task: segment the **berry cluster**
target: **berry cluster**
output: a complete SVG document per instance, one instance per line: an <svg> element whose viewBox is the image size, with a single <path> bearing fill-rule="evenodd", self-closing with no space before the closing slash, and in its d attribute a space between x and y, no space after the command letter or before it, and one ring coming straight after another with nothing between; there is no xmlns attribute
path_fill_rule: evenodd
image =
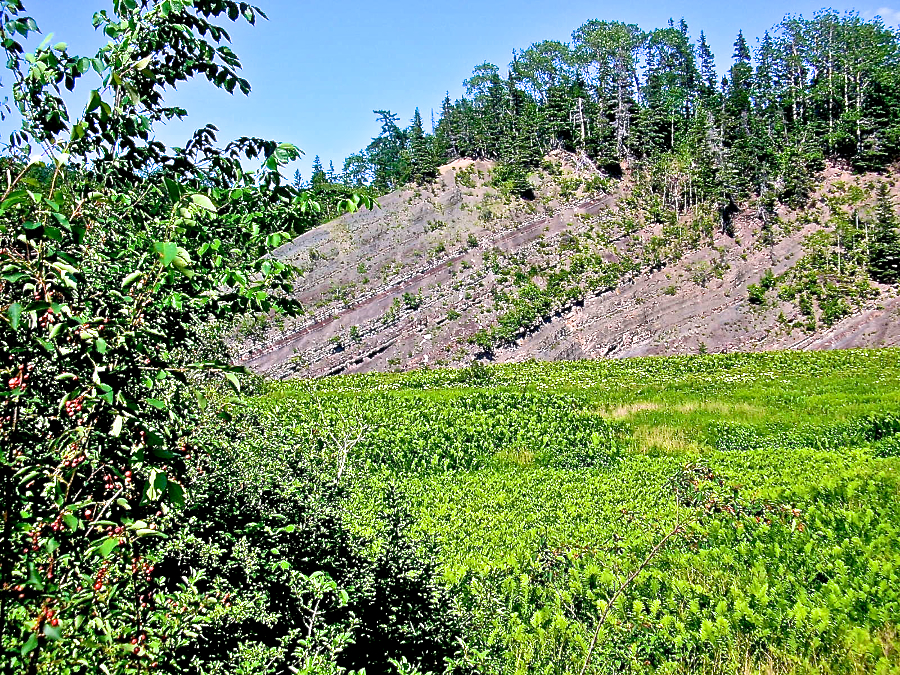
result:
<svg viewBox="0 0 900 675"><path fill-rule="evenodd" d="M87 460L86 456L83 450L79 450L78 445L74 443L70 445L69 449L72 454L66 457L63 462L63 468L76 468L81 464Z"/></svg>
<svg viewBox="0 0 900 675"><path fill-rule="evenodd" d="M38 321L40 327L45 329L52 325L56 321L53 310L52 308L47 308L46 312L42 315Z"/></svg>
<svg viewBox="0 0 900 675"><path fill-rule="evenodd" d="M82 395L65 403L65 411L69 418L74 418L77 414L81 412L83 405L84 395Z"/></svg>
<svg viewBox="0 0 900 675"><path fill-rule="evenodd" d="M44 606L41 612L35 620L32 630L39 631L41 627L44 623L48 623L53 627L58 627L60 622L58 617L56 615L56 611L48 606Z"/></svg>
<svg viewBox="0 0 900 675"><path fill-rule="evenodd" d="M133 645L133 652L136 656L140 653L141 649L147 638L146 633L142 633L138 636L132 637L129 644Z"/></svg>
<svg viewBox="0 0 900 675"><path fill-rule="evenodd" d="M125 530L124 526L114 526L110 525L103 531L110 537L119 537L119 544L121 545L125 543L124 534Z"/></svg>
<svg viewBox="0 0 900 675"><path fill-rule="evenodd" d="M8 380L8 385L11 390L19 389L23 392L25 390L27 381L29 379L30 373L33 369L33 364L29 364L27 368L23 365L19 365L18 369L15 375Z"/></svg>
<svg viewBox="0 0 900 675"><path fill-rule="evenodd" d="M118 475L112 473L108 473L103 476L104 484L104 488L107 492L111 492L115 490L120 490L126 487L132 487L132 472L129 470L123 473L124 478L120 479Z"/></svg>
<svg viewBox="0 0 900 675"><path fill-rule="evenodd" d="M59 532L65 527L62 518L62 513L49 525L50 529L54 532Z"/></svg>
<svg viewBox="0 0 900 675"><path fill-rule="evenodd" d="M29 532L29 536L31 543L31 545L23 549L23 553L26 554L30 551L37 551L39 548L39 543L41 531L43 528L43 522L38 522L34 528Z"/></svg>
<svg viewBox="0 0 900 675"><path fill-rule="evenodd" d="M108 573L109 563L105 562L99 569L95 578L93 586L93 590L99 592L103 590L105 580Z"/></svg>

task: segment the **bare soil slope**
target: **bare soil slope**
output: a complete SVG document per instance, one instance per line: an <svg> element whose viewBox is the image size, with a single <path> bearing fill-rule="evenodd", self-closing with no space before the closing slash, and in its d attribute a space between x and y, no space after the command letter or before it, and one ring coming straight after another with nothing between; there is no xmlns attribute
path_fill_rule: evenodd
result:
<svg viewBox="0 0 900 675"><path fill-rule="evenodd" d="M634 218L636 206L629 203L631 178L609 179L578 158L557 152L545 170L533 177L536 199L527 201L490 186L491 163L460 160L444 167L434 185L395 192L380 199L380 208L342 217L301 236L275 253L305 269L295 294L309 307L308 315L288 324L271 321L254 327L246 337L238 360L254 369L276 377L311 376L440 365L464 365L479 357L502 362L773 349L817 349L900 345L900 298L895 287L877 286L853 301L838 321L810 323L810 313L771 291L762 303L752 303L747 290L769 270L776 276L789 272L808 253L810 235L829 229L829 196L854 184L869 190L874 177L855 177L833 168L825 172L813 205L799 214L781 210L775 235L758 209L738 212L724 228L720 220L692 245L660 258L652 253L665 236L662 226ZM488 350L471 339L493 326L530 276L538 286L555 270L573 268L574 260L592 257L601 263L633 262L612 284L584 273L584 293L552 308L510 339Z"/></svg>

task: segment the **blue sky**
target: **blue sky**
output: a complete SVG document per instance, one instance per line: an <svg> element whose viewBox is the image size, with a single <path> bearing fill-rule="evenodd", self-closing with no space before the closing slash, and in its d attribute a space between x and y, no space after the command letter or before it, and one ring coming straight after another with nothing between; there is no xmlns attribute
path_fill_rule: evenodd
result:
<svg viewBox="0 0 900 675"><path fill-rule="evenodd" d="M438 110L446 90L454 98L463 95L462 83L475 65L487 60L505 68L513 51L545 39L569 40L572 31L589 19L618 20L637 24L648 30L684 17L695 39L703 29L715 53L720 70L729 63L736 34L740 29L753 41L787 14L810 15L823 7L823 0L757 0L738 2L635 0L627 2L572 0L454 0L438 2L335 0L328 2L299 2L288 0L256 0L270 18L252 27L242 24L228 28L253 90L249 97L228 95L203 82L191 83L172 93L169 100L188 109L189 119L157 130L160 141L180 146L194 129L210 122L221 128L221 142L246 134L293 142L308 154L298 166L307 179L312 158L318 153L326 167L331 159L339 171L345 156L364 147L379 130L372 110L389 109L408 122L417 105L428 125L432 109ZM111 6L109 0L23 0L44 33L53 32L55 41L67 41L71 53L89 53L101 43L90 22L93 11ZM895 8L883 6L881 0L871 5L834 5L837 10L855 9L868 18L877 13L894 26L900 21L900 0Z"/></svg>

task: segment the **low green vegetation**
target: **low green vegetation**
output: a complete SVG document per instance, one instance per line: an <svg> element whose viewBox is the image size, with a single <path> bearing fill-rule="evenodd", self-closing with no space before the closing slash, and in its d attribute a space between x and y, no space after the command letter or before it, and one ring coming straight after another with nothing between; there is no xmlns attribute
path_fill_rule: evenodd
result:
<svg viewBox="0 0 900 675"><path fill-rule="evenodd" d="M351 531L379 551L395 536L382 514L401 503L406 517L404 534L433 559L448 601L441 614L455 626L454 667L495 673L582 672L599 619L605 617L585 672L896 672L900 665L896 632L900 613L900 463L900 351L887 350L707 356L469 368L272 384L245 402L245 412L300 457L312 456L347 489L339 508ZM257 456L253 443L247 443L247 457Z"/></svg>

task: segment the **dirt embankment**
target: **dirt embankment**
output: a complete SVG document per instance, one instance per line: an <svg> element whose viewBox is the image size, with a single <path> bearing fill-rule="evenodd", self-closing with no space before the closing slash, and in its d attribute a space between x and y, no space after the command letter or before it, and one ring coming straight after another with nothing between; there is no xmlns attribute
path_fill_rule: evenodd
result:
<svg viewBox="0 0 900 675"><path fill-rule="evenodd" d="M569 265L573 255L586 249L610 262L640 255L661 234L659 226L647 225L625 234L618 225L630 187L629 178L616 181L599 176L591 167L559 153L553 158L557 170L535 176L537 198L531 202L507 195L490 185L491 163L460 160L444 167L434 185L395 192L380 199L380 208L348 215L307 233L275 252L278 256L305 269L295 295L309 307L308 315L288 324L269 323L258 327L244 342L239 361L275 378L413 368L425 365L464 365L486 354L469 339L480 330L495 325L502 310L502 299L516 290L515 274L498 261L546 274ZM877 287L877 296L853 303L850 314L829 326L809 330L795 303L781 300L773 292L764 304L751 304L747 286L758 283L767 270L777 276L791 269L804 254L807 237L829 227L824 206L815 218L782 212L784 229L774 238L754 211L737 213L729 228L713 227L711 237L673 259L629 273L612 288L601 288L554 310L537 323L522 330L516 341L498 347L487 357L499 362L778 349L816 349L900 345L900 299L894 287ZM818 201L823 205L831 187L851 183L871 185L871 177L853 177L833 168L824 174Z"/></svg>

